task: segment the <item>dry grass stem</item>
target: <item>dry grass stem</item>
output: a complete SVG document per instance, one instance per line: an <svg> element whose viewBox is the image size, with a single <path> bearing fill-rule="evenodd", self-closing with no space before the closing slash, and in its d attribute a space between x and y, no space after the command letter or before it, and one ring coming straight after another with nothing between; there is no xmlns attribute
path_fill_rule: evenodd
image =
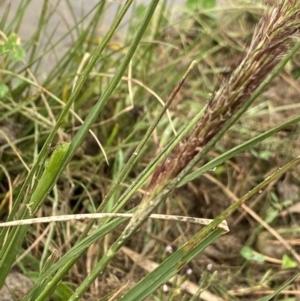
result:
<svg viewBox="0 0 300 301"><path fill-rule="evenodd" d="M134 215L131 213L89 213L87 214L74 214L53 216L36 218L19 220L15 220L13 221L0 223L0 227L6 227L26 225L55 222L70 221L76 220L93 219L101 219L111 217L118 218L116 217L130 218ZM191 217L157 214L153 214L149 217L153 219L164 220L170 220L180 222L185 222L197 224L202 225L207 225L213 221L212 219L208 219ZM226 221L224 221L217 226L225 232L229 231Z"/></svg>

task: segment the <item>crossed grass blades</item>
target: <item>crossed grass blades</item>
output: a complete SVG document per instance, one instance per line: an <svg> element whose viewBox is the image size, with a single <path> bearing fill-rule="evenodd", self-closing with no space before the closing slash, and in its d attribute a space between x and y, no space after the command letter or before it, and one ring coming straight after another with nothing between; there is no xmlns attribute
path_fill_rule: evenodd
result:
<svg viewBox="0 0 300 301"><path fill-rule="evenodd" d="M159 186L163 186L171 179L177 176L182 170L195 156L218 132L229 118L233 115L258 87L286 53L290 49L293 36L299 31L300 25L300 2L296 0L282 1L280 6L270 9L260 21L254 32L253 37L245 57L233 71L230 76L223 80L215 91L210 100L202 117L190 135L179 145L174 150L170 156L157 167L152 177L148 190L150 191Z"/></svg>

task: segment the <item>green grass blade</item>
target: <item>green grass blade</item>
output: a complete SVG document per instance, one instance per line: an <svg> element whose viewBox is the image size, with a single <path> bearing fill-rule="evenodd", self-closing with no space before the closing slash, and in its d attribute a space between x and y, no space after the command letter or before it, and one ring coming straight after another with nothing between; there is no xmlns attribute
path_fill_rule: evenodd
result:
<svg viewBox="0 0 300 301"><path fill-rule="evenodd" d="M162 108L157 116L151 124L147 131L138 144L133 153L115 181L112 187L103 200L101 204L97 210L97 212L102 212L108 202L120 184L129 172L133 165L136 161L138 156L142 150L144 146L157 126L159 122L167 110L169 106L177 94L187 77L190 71L196 62L193 62L188 70L184 75L180 82L176 86L170 95L163 108ZM125 193L118 201L114 206L113 211L116 212L124 205L124 201L128 200L128 195ZM92 220L84 231L81 237L84 237L94 222ZM136 190L144 182L137 180L139 186L135 186ZM179 135L175 141L176 142L181 140L179 140L182 135ZM151 170L147 168L148 172L146 174L147 176ZM154 168L154 163L149 165ZM170 148L166 148L166 151L170 151ZM133 192L133 190L129 189L127 191ZM161 152L165 154L167 152ZM142 178L146 179L147 177Z"/></svg>
<svg viewBox="0 0 300 301"><path fill-rule="evenodd" d="M91 58L90 62L85 69L82 76L79 80L77 85L74 91L64 109L58 119L57 123L49 135L42 149L36 162L28 176L16 200L16 204L20 203L24 195L25 190L29 184L42 159L44 158L48 150L48 146L51 142L55 136L61 123L69 111L71 106L81 89L83 85L87 79L88 75L115 31L129 7L132 1L128 1L119 14L111 28L104 39L101 45L97 49ZM74 146L74 141L72 141L73 151L72 153L68 152L66 157L64 157L64 164L57 169L55 169L55 175L52 177L58 178L76 150ZM0 288L3 284L5 279L5 274L8 273L8 269L9 263L5 261L6 272L1 273L0 282ZM0 240L3 241L7 230L1 230ZM12 259L12 253L16 254L18 249L16 249L11 253L9 253ZM3 249L0 254L1 262L4 263L4 262L1 256L4 252ZM90 123L88 126L84 126L84 129L88 130L88 127L92 125ZM17 236L18 240L22 240L20 236ZM79 143L75 146L75 147L79 147ZM14 263L10 259L10 264ZM81 136L82 140L85 137ZM12 218L12 213L9 218ZM22 232L24 235L27 232ZM124 65L124 70L126 67ZM17 207L15 204L15 209Z"/></svg>
<svg viewBox="0 0 300 301"><path fill-rule="evenodd" d="M281 291L292 284L299 278L300 274L300 273L299 273L295 275L295 276L288 280L277 289L271 294L260 299L257 301L265 301L274 300L273 298L277 297Z"/></svg>
<svg viewBox="0 0 300 301"><path fill-rule="evenodd" d="M220 165L226 161L232 158L236 155L250 148L260 142L261 142L287 127L300 122L300 116L298 116L265 132L243 143L224 153L216 158L212 160L187 176L179 183L178 188L197 178L206 172Z"/></svg>
<svg viewBox="0 0 300 301"><path fill-rule="evenodd" d="M86 134L93 123L97 117L104 107L109 98L121 80L122 77L139 44L154 11L158 1L153 1L149 7L148 11L145 17L141 23L130 45L127 53L123 60L115 75L111 81L107 89L100 98L93 110L92 109L86 120L75 136L70 146L69 156L72 157L78 147L82 142ZM91 222L86 230L82 236L84 236L91 225ZM107 205L105 203L103 206Z"/></svg>
<svg viewBox="0 0 300 301"><path fill-rule="evenodd" d="M65 155L69 146L70 145L66 143L57 147L46 165L45 169L27 205L23 209L21 214L21 218L27 218L35 214L38 209L42 203L45 196L52 188L57 180L58 176L57 171L62 163L65 159ZM0 276L0 288L4 283L6 278L14 261L22 243L28 227L21 229L18 227L12 230L7 239L7 241L2 248L0 254L0 267L1 271Z"/></svg>
<svg viewBox="0 0 300 301"><path fill-rule="evenodd" d="M224 220L241 206L244 202L257 193L267 185L279 177L292 167L300 163L300 156L288 163L258 185L238 201L225 210L218 216L216 217L214 221L199 232L181 248L167 259L163 264L163 265L171 259L172 264L168 263L170 265L165 266L166 270L169 267L169 271L160 270L161 266L149 274L124 296L125 300L143 300L139 298L144 298L169 279L177 272L182 265L176 267L176 263L182 261L185 263L201 252L206 246L203 245L207 236L213 241L207 243L210 244L222 234L222 230L214 230L218 225L218 224ZM200 249L195 250L193 246L198 246ZM162 275L160 279L160 273L165 273ZM176 259L172 257L174 255Z"/></svg>
<svg viewBox="0 0 300 301"><path fill-rule="evenodd" d="M126 218L118 218L113 220L99 229L96 230L88 236L81 241L75 246L66 253L62 258L43 273L42 277L37 280L30 290L27 295L23 297L22 301L28 301L32 300L32 296L37 292L46 279L48 282L47 288L34 300L37 301L47 300L49 295L62 279L64 276L73 265L74 263L73 259L76 259L91 245L123 223L129 219ZM52 279L49 281L50 277Z"/></svg>
<svg viewBox="0 0 300 301"><path fill-rule="evenodd" d="M136 285L123 296L118 300L131 301L137 301L144 300L148 296L160 286L169 281L174 275L180 271L182 267L190 261L223 234L223 231L219 229L213 231L209 235L199 242L194 242L195 244L192 249L186 247L187 244L181 247L160 264L155 270L150 273L144 278ZM192 237L191 241L194 239Z"/></svg>
<svg viewBox="0 0 300 301"><path fill-rule="evenodd" d="M85 122L76 135L72 141L70 148L68 152L67 157L71 158L74 153L97 116L104 106L109 97L114 90L118 84L134 53L138 45L149 22L157 4L159 0L155 0L149 5L149 9L138 30L128 50L127 54L123 60L121 65L116 73L109 86L94 108L90 113ZM84 281L83 283L72 297L70 300L76 300L87 288L88 284ZM72 266L76 261L78 257L73 257L62 269L62 274ZM42 295L39 300L44 300L45 296L46 295ZM124 14L124 8L120 13ZM88 281L92 281L92 277L91 276Z"/></svg>

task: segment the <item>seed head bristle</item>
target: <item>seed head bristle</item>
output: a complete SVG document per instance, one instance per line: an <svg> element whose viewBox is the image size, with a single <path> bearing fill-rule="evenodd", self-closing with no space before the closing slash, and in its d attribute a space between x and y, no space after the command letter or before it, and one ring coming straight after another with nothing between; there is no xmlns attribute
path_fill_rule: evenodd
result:
<svg viewBox="0 0 300 301"><path fill-rule="evenodd" d="M170 156L157 167L152 177L148 190L152 190L156 185L160 185L175 177L216 134L224 124L240 107L251 95L258 87L291 47L291 38L300 30L300 1L294 0L285 0L277 7L273 7L263 16L255 30L247 52L241 61L233 71L229 77L225 78L213 94L208 104L204 113L190 135L179 145L174 149Z"/></svg>

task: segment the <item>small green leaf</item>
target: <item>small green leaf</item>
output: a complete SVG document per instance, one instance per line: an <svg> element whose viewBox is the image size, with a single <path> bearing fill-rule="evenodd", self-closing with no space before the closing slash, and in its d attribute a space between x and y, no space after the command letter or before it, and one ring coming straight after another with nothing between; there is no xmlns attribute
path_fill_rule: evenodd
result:
<svg viewBox="0 0 300 301"><path fill-rule="evenodd" d="M12 58L13 56L14 61L20 61L24 59L26 54L25 50L21 47L17 47L12 53Z"/></svg>
<svg viewBox="0 0 300 301"><path fill-rule="evenodd" d="M260 159L269 160L272 154L270 151L264 150L266 151L263 151L259 153L259 157Z"/></svg>
<svg viewBox="0 0 300 301"><path fill-rule="evenodd" d="M214 173L218 176L223 175L226 170L224 165L219 165L219 166L215 168Z"/></svg>
<svg viewBox="0 0 300 301"><path fill-rule="evenodd" d="M216 6L216 0L201 0L200 3L201 3L201 7L204 8L212 8Z"/></svg>
<svg viewBox="0 0 300 301"><path fill-rule="evenodd" d="M269 160L272 154L271 152L266 150L266 151L257 152L256 150L252 149L250 151L253 156L259 159L265 160Z"/></svg>
<svg viewBox="0 0 300 301"><path fill-rule="evenodd" d="M1 85L0 83L0 99L5 97L9 91L9 89L7 85L2 83Z"/></svg>
<svg viewBox="0 0 300 301"><path fill-rule="evenodd" d="M254 251L254 250L249 247L245 246L245 248L244 246L240 252L241 256L247 260L252 261L258 262L259 263L263 263L265 261L264 256L259 253Z"/></svg>
<svg viewBox="0 0 300 301"><path fill-rule="evenodd" d="M0 45L0 56L6 54L8 52L10 51L5 47L7 46L4 45Z"/></svg>
<svg viewBox="0 0 300 301"><path fill-rule="evenodd" d="M216 0L186 0L186 7L191 10L196 10L200 8L204 9L211 8L215 7L216 5Z"/></svg>
<svg viewBox="0 0 300 301"><path fill-rule="evenodd" d="M0 43L0 55L2 55L6 54L10 55L13 60L15 61L19 61L24 59L26 54L24 49L21 46L21 41L19 37L15 34L13 33L9 35L5 41L1 40Z"/></svg>
<svg viewBox="0 0 300 301"><path fill-rule="evenodd" d="M265 218L264 219L266 223L270 223L274 221L275 219L276 218L277 218L279 213L277 212L279 211L274 208L270 207L266 210L265 214Z"/></svg>
<svg viewBox="0 0 300 301"><path fill-rule="evenodd" d="M197 10L198 8L198 0L187 0L186 3L186 7L191 10Z"/></svg>
<svg viewBox="0 0 300 301"><path fill-rule="evenodd" d="M294 68L291 72L294 79L298 79L300 76L300 68Z"/></svg>
<svg viewBox="0 0 300 301"><path fill-rule="evenodd" d="M19 46L21 44L20 39L15 33L13 33L9 35L7 41L7 43L6 44L12 47L17 46L15 45Z"/></svg>
<svg viewBox="0 0 300 301"><path fill-rule="evenodd" d="M297 263L288 256L289 255L284 254L282 258L282 269L286 269L293 268L297 267Z"/></svg>
<svg viewBox="0 0 300 301"><path fill-rule="evenodd" d="M136 8L135 13L135 17L136 17L140 20L145 14L147 7L147 6L143 4L139 4Z"/></svg>

